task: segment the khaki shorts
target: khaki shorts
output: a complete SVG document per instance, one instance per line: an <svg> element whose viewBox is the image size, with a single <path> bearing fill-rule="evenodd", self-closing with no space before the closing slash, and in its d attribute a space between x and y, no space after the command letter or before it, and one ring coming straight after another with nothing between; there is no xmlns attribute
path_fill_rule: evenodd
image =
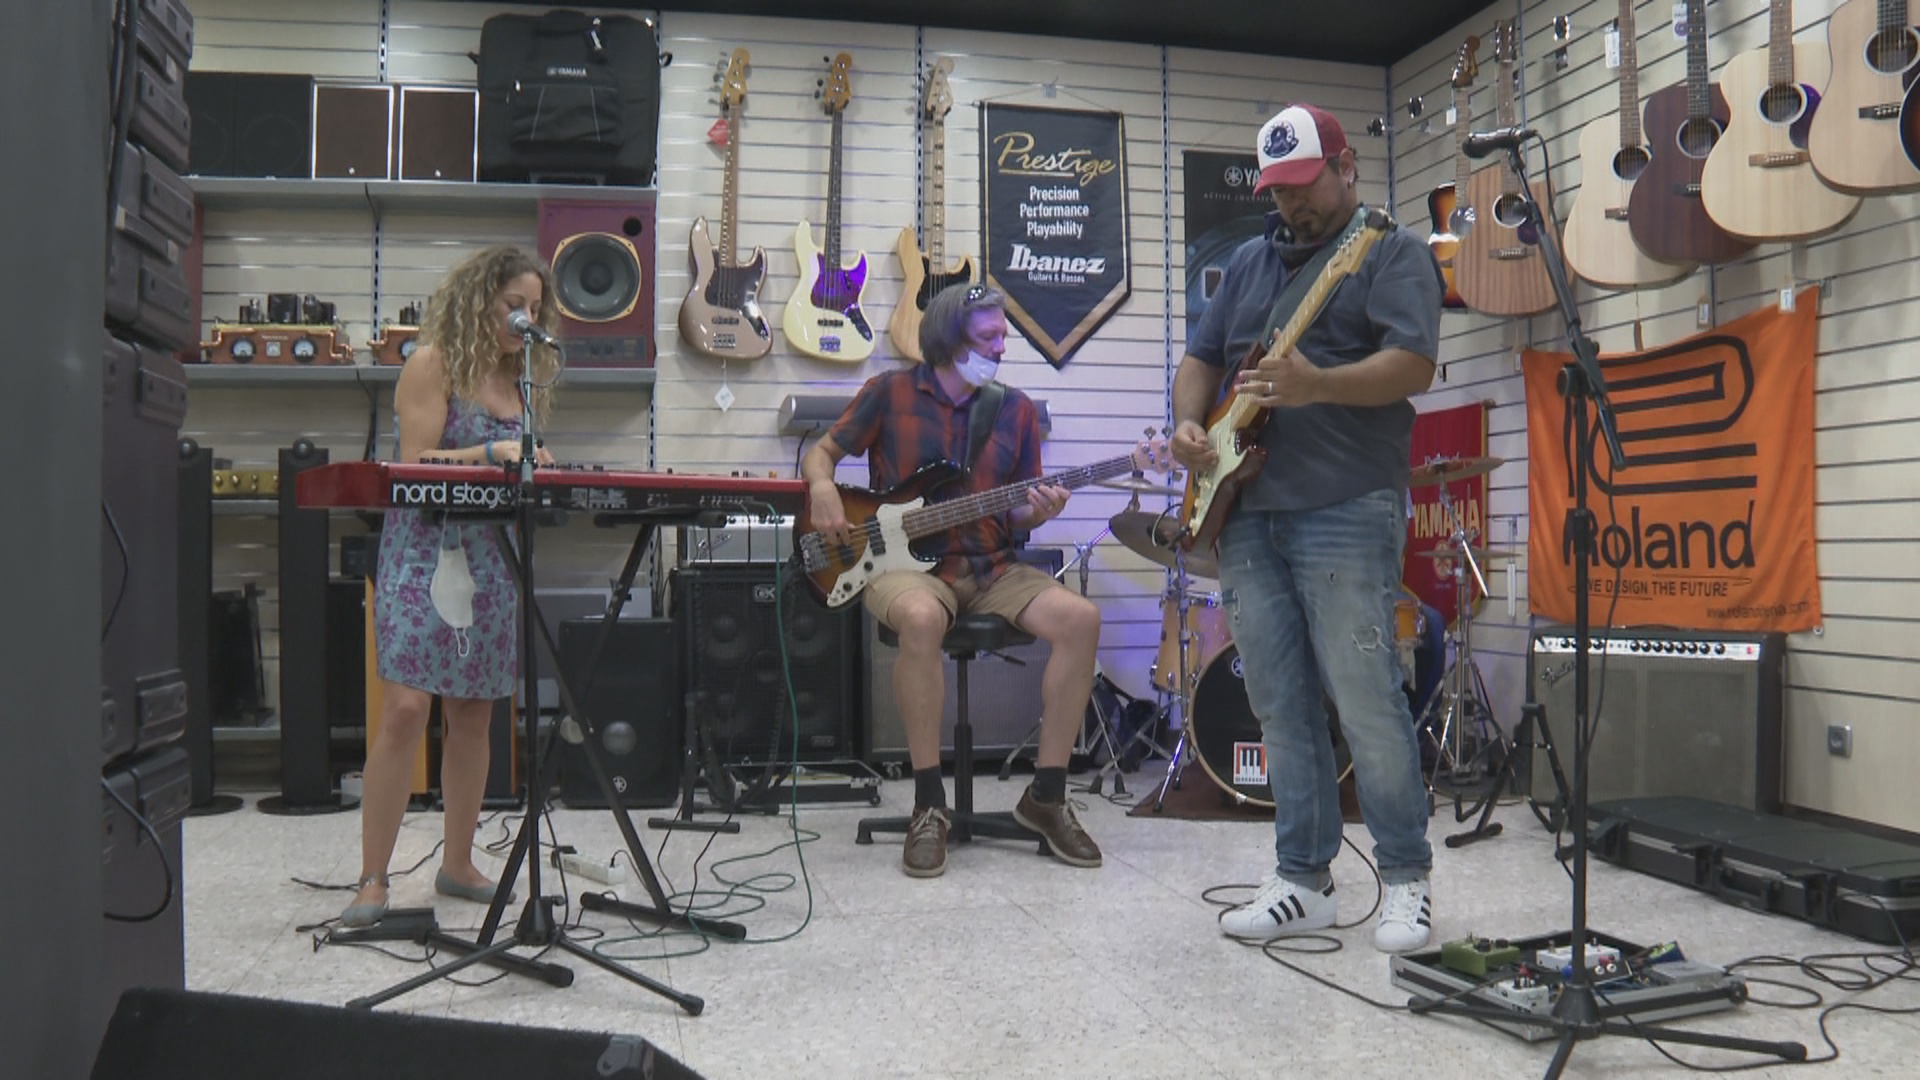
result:
<svg viewBox="0 0 1920 1080"><path fill-rule="evenodd" d="M873 580L864 591L864 602L868 611L876 618L891 625L886 616L896 598L907 592L923 590L932 594L947 611L950 624L954 616L964 612L997 615L1017 625L1017 618L1035 598L1050 588L1064 587L1051 576L1029 565L1017 562L983 591L978 588L976 579L970 574L961 577L951 586L932 572L890 571Z"/></svg>

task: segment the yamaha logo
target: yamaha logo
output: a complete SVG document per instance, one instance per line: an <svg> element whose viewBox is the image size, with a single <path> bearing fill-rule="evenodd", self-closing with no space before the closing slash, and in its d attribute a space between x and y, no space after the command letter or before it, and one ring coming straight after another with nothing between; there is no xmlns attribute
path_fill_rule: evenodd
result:
<svg viewBox="0 0 1920 1080"><path fill-rule="evenodd" d="M1231 188L1236 188L1244 186L1250 181L1251 171L1237 165L1232 165L1225 170L1223 179L1226 185Z"/></svg>
<svg viewBox="0 0 1920 1080"><path fill-rule="evenodd" d="M550 78L563 78L584 79L588 78L588 72L584 66L568 65L550 65L546 70L546 75Z"/></svg>
<svg viewBox="0 0 1920 1080"><path fill-rule="evenodd" d="M1277 159L1284 158L1299 146L1299 141L1291 121L1283 120L1268 130L1263 149L1267 157Z"/></svg>

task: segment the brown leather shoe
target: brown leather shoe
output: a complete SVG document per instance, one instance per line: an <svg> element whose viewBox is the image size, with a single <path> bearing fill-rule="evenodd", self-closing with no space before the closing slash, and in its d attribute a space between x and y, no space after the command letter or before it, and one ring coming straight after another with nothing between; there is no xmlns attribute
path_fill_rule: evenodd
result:
<svg viewBox="0 0 1920 1080"><path fill-rule="evenodd" d="M908 828L903 847L903 869L907 875L919 878L939 877L944 871L946 862L946 842L951 820L949 811L944 808L923 808L915 811Z"/></svg>
<svg viewBox="0 0 1920 1080"><path fill-rule="evenodd" d="M1071 865L1091 868L1102 866L1101 850L1080 825L1070 802L1066 800L1056 804L1047 804L1036 801L1030 785L1013 810L1013 817L1019 824L1040 834L1055 857Z"/></svg>

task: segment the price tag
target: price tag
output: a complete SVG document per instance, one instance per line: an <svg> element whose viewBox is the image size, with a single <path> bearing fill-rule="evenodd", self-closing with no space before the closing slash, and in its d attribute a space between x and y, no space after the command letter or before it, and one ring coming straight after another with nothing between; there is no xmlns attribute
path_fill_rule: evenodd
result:
<svg viewBox="0 0 1920 1080"><path fill-rule="evenodd" d="M1685 41L1687 34L1687 4L1681 0L1676 0L1673 6L1672 33L1675 39Z"/></svg>
<svg viewBox="0 0 1920 1080"><path fill-rule="evenodd" d="M724 117L717 120L707 131L707 137L710 143L717 146L724 147L729 143L729 121Z"/></svg>
<svg viewBox="0 0 1920 1080"><path fill-rule="evenodd" d="M728 385L723 385L714 397L714 401L722 412L730 410L731 406L735 401L735 396Z"/></svg>
<svg viewBox="0 0 1920 1080"><path fill-rule="evenodd" d="M1620 33L1617 27L1608 30L1604 36L1605 48L1605 67L1609 69L1618 69L1621 64L1621 44Z"/></svg>
<svg viewBox="0 0 1920 1080"><path fill-rule="evenodd" d="M1790 313L1795 310L1795 288L1790 285L1780 289L1779 300L1779 307L1782 312Z"/></svg>
<svg viewBox="0 0 1920 1080"><path fill-rule="evenodd" d="M1704 329L1712 326L1712 306L1709 301L1703 300L1697 304L1696 321L1698 327Z"/></svg>
<svg viewBox="0 0 1920 1080"><path fill-rule="evenodd" d="M1445 123L1449 126L1454 125L1457 121L1457 112L1456 107L1450 105L1447 109L1445 115Z"/></svg>

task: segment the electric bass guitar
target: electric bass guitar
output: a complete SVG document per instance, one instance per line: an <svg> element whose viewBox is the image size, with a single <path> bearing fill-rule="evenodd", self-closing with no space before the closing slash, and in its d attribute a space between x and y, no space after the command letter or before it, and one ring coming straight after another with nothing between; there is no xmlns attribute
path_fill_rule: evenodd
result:
<svg viewBox="0 0 1920 1080"><path fill-rule="evenodd" d="M1771 0L1769 45L1732 58L1721 71L1721 85L1732 108L1728 128L1707 159L1702 177L1702 200L1708 214L1727 232L1757 242L1803 240L1839 229L1860 208L1861 198L1830 189L1813 170L1807 148L1810 125L1821 104L1820 90L1831 72L1827 49L1816 43L1794 44L1791 0Z"/></svg>
<svg viewBox="0 0 1920 1080"><path fill-rule="evenodd" d="M1692 262L1661 262L1642 252L1634 243L1630 226L1630 204L1633 190L1654 156L1670 152L1667 147L1650 148L1643 143L1638 91L1634 0L1619 0L1617 23L1620 62L1618 114L1607 113L1590 120L1580 132L1581 185L1567 216L1565 230L1565 258L1571 269L1582 278L1605 288L1628 289L1670 284L1690 274L1696 267Z"/></svg>
<svg viewBox="0 0 1920 1080"><path fill-rule="evenodd" d="M796 226L795 245L801 278L783 313L783 327L790 344L802 353L825 360L860 362L872 354L875 336L861 305L868 274L867 255L860 251L853 263L842 265L841 222L844 111L850 100L850 54L841 52L831 62L818 95L831 119L831 144L827 217L824 229L824 248L815 247L810 224L803 220Z"/></svg>
<svg viewBox="0 0 1920 1080"><path fill-rule="evenodd" d="M1181 512L1181 543L1188 548L1211 549L1237 496L1266 463L1266 451L1257 444L1272 410L1258 406L1235 390L1207 416L1208 439L1219 460L1203 475L1199 469L1191 470ZM1394 226L1392 220L1382 211L1369 209L1361 229L1342 241L1283 327L1279 328L1265 348L1254 350L1241 365L1247 371L1265 356L1283 355L1294 348L1316 318L1339 282L1358 268L1374 244Z"/></svg>
<svg viewBox="0 0 1920 1080"><path fill-rule="evenodd" d="M1428 244L1441 268L1446 285L1442 306L1453 310L1467 307L1455 286L1454 265L1461 239L1473 226L1473 209L1460 200L1466 189L1470 168L1465 146L1469 127L1471 88L1477 76L1477 51L1481 42L1477 36L1469 36L1458 49L1450 81L1452 114L1455 118L1455 179L1431 190L1428 197L1431 232Z"/></svg>
<svg viewBox="0 0 1920 1080"><path fill-rule="evenodd" d="M875 577L893 570L927 571L934 562L911 549L914 541L1029 504L1028 491L1042 485L1076 489L1104 480L1150 469L1164 473L1174 467L1164 439L1143 440L1131 453L1035 479L1014 483L927 506L926 495L964 475L962 468L948 461L928 465L883 494L841 484L839 492L848 522L853 523L851 542L838 546L829 544L812 526L810 505L796 521L796 535L803 568L821 601L837 609L855 599Z"/></svg>
<svg viewBox="0 0 1920 1080"><path fill-rule="evenodd" d="M922 360L918 337L923 314L930 299L951 284L976 282L977 274L972 258L963 254L949 266L945 249L944 204L945 133L944 120L953 103L948 80L954 61L942 56L931 68L921 112L923 125L924 191L928 194L922 217L926 227L926 249L922 252L913 227L903 228L895 247L903 268L903 293L890 318L888 331L894 350L900 357L917 362Z"/></svg>
<svg viewBox="0 0 1920 1080"><path fill-rule="evenodd" d="M1669 262L1722 263L1746 254L1753 245L1724 231L1707 214L1700 195L1705 162L1729 122L1728 106L1719 86L1709 81L1708 36L1704 0L1685 0L1686 80L1652 93L1645 106L1644 126L1655 148L1650 162L1635 184L1628 200L1628 226L1633 241L1648 257Z"/></svg>
<svg viewBox="0 0 1920 1080"><path fill-rule="evenodd" d="M704 216L695 220L688 244L693 283L680 308L678 324L683 342L699 352L718 359L753 359L766 355L772 347L771 329L758 304L758 292L765 279L767 262L764 250L756 246L748 262L739 262L737 249L739 132L749 54L745 48L735 49L721 78L722 123L726 131L726 149L718 258Z"/></svg>
<svg viewBox="0 0 1920 1080"><path fill-rule="evenodd" d="M1463 198L1475 217L1472 229L1462 239L1455 261L1455 282L1461 297L1472 310L1495 316L1526 316L1549 309L1556 301L1540 245L1530 242L1531 229L1519 178L1503 163L1481 168L1470 176ZM1515 77L1518 55L1518 32L1513 20L1503 20L1494 29L1493 46L1498 66L1495 86L1498 124L1510 127L1518 122ZM1555 228L1550 207L1541 197L1543 189L1529 182L1528 189L1542 210L1547 230Z"/></svg>
<svg viewBox="0 0 1920 1080"><path fill-rule="evenodd" d="M1848 0L1833 11L1827 27L1832 67L1821 108L1814 116L1807 144L1814 169L1830 187L1856 194L1885 194L1920 190L1920 169L1901 147L1903 104L1920 64L1920 42L1912 0Z"/></svg>

